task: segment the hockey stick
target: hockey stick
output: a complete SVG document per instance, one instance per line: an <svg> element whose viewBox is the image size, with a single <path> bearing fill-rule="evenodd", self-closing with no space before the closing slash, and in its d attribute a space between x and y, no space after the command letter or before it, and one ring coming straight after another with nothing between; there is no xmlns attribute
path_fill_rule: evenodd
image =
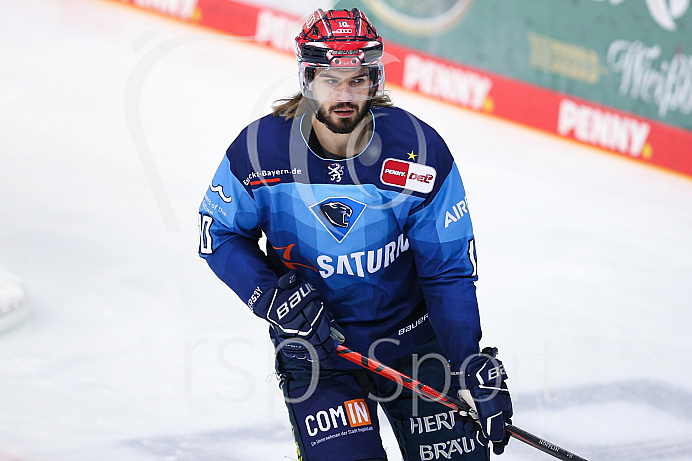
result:
<svg viewBox="0 0 692 461"><path fill-rule="evenodd" d="M462 410L467 411L471 408L467 403L453 398L441 393L430 387L390 367L337 343L337 353L342 357L354 363L380 375L392 381L396 382L417 393L433 399L454 410ZM537 449L564 461L587 461L587 460L560 447L513 425L507 423L506 430L511 436Z"/></svg>

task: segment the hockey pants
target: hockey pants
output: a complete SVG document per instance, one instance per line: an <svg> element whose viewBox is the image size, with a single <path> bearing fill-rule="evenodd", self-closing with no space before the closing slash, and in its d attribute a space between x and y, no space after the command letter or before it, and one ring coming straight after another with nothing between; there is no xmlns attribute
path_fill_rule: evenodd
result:
<svg viewBox="0 0 692 461"><path fill-rule="evenodd" d="M396 437L404 461L452 460L485 461L489 460L489 450L474 443L454 430L455 412L376 374L363 369L338 368L332 369L321 368L313 381L311 364L305 361L290 359L278 353L277 365L298 451L298 461L369 461L388 460L379 433L378 403L383 410ZM440 360L432 359L420 360L428 354L443 354L436 341L432 340L417 349L413 355L403 357L388 365L440 391L444 388L446 368Z"/></svg>

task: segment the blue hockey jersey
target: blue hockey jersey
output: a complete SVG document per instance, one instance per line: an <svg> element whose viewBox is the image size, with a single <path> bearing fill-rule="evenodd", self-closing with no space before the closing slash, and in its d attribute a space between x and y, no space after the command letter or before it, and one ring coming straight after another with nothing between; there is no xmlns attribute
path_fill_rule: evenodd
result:
<svg viewBox="0 0 692 461"><path fill-rule="evenodd" d="M481 332L475 291L476 259L474 239L464 186L449 149L435 130L401 108L373 107L374 130L367 148L355 157L339 160L324 158L312 151L302 133L300 117L290 120L269 114L246 127L229 147L200 206L200 254L215 272L250 308L262 293L275 286L279 275L292 268L319 290L325 304L345 333L347 347L367 354L373 344L375 357L386 363L404 355L435 334L452 363L460 363L471 353L477 353ZM263 231L267 238L266 254L257 245Z"/></svg>

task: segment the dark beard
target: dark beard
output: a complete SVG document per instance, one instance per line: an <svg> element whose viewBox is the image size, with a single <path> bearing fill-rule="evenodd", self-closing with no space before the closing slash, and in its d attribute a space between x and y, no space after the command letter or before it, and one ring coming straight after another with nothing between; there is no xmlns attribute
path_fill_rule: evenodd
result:
<svg viewBox="0 0 692 461"><path fill-rule="evenodd" d="M368 112L370 107L370 102L366 103L359 112L357 106L349 103L341 103L332 107L332 110L344 109L346 108L356 110L356 117L352 119L338 119L334 121L326 116L324 106L320 107L315 114L317 120L322 123L331 131L336 134L347 134L352 132L355 128L363 119Z"/></svg>

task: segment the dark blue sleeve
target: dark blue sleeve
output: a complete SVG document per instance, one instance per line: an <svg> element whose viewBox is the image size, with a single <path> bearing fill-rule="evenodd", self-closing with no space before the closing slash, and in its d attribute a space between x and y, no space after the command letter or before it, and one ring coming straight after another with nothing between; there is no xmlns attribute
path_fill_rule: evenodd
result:
<svg viewBox="0 0 692 461"><path fill-rule="evenodd" d="M436 194L425 201L424 205L413 210L407 222L407 234L414 253L420 282L424 293L431 323L448 358L454 364L462 363L470 354L478 353L481 331L475 284L477 279L475 243L465 190L457 167L453 162L445 177L436 179L441 183L435 189ZM441 155L451 157L446 146L441 140L436 147Z"/></svg>
<svg viewBox="0 0 692 461"><path fill-rule="evenodd" d="M204 197L199 209L200 239L199 253L207 262L216 275L225 283L252 309L254 302L260 294L276 285L278 277L270 267L268 259L259 247L258 241L261 236L259 216L255 201L232 172L228 156L234 148L233 144L223 159Z"/></svg>

